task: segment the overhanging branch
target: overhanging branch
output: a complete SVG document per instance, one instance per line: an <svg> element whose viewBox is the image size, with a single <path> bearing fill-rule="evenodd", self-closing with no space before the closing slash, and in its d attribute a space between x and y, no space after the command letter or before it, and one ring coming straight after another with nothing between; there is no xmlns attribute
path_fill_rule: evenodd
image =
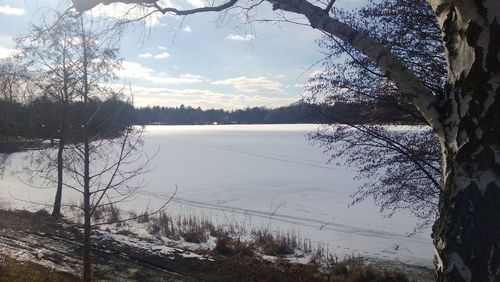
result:
<svg viewBox="0 0 500 282"><path fill-rule="evenodd" d="M333 6L336 1L337 0L330 0L330 1L327 6L324 10L325 12L329 13Z"/></svg>
<svg viewBox="0 0 500 282"><path fill-rule="evenodd" d="M153 8L162 13L162 14L171 13L177 15L187 15L199 13L210 12L217 12L222 11L231 7L235 5L239 0L230 0L220 5L216 6L209 6L191 9L184 10L171 7L161 7L157 0L72 0L74 8L79 12L84 12L92 9L100 4L108 5L114 3L133 4L137 4Z"/></svg>
<svg viewBox="0 0 500 282"><path fill-rule="evenodd" d="M396 56L387 48L365 33L356 29L329 16L328 12L316 6L305 0L267 0L273 4L273 9L278 9L303 15L308 19L311 26L322 31L332 35L346 42L361 52L370 59L384 71L385 75L389 77L396 85L401 92L422 114L426 120L438 133L442 130L442 126L439 121L439 114L435 107L436 98L431 90L425 86L419 78Z"/></svg>

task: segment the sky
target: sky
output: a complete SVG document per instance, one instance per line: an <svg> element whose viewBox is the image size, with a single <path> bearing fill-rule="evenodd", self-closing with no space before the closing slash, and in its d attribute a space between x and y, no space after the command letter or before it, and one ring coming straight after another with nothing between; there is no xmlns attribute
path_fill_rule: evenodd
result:
<svg viewBox="0 0 500 282"><path fill-rule="evenodd" d="M136 107L159 105L159 106L176 107L181 105L204 108L222 108L227 110L258 106L277 107L297 102L304 94L303 88L310 76L320 69L321 65L316 63L324 57L316 42L322 34L308 26L274 21L255 21L248 23L241 13L228 14L223 17L216 13L203 13L186 17L153 15L140 23L130 25L124 33L119 54L123 61L118 80L113 83L118 89L128 84ZM37 23L49 7L63 11L71 5L71 1L61 0L0 0L0 59L7 57L15 48L13 38L28 31L30 23ZM93 16L102 15L122 19L130 7L121 3L107 6L101 5L91 12ZM269 4L265 3L251 12L254 17L261 20L278 19ZM182 8L192 8L204 5L204 0L162 0L162 4ZM359 5L361 0L339 0L337 5L348 7ZM287 14L287 18L299 22L305 21L297 15ZM133 16L141 16L140 11L134 10Z"/></svg>

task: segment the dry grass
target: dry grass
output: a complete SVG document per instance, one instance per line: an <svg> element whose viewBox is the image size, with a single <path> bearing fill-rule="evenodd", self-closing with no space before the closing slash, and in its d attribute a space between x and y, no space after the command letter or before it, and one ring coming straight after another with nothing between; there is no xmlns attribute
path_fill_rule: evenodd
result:
<svg viewBox="0 0 500 282"><path fill-rule="evenodd" d="M261 229L255 229L250 232L251 237L244 240L241 239L247 232L245 228L235 223L230 223L223 225L215 225L208 219L191 215L183 217L179 215L175 218L170 217L167 213L163 212L155 216L148 216L147 223L148 221L148 229L151 234L159 238L164 237L174 240L178 240L182 239L187 242L198 243L206 242L210 236L217 238L217 244L215 252L220 255L224 255L245 254L252 255L256 252L268 255L280 256L294 254L296 250L302 250L303 253L312 253L313 249L311 245L311 240L305 239L300 239L295 232L279 233Z"/></svg>
<svg viewBox="0 0 500 282"><path fill-rule="evenodd" d="M174 223L173 219L164 212L162 212L157 215L151 218L150 219L148 215L149 220L148 225L148 231L153 235L159 238L163 236L170 239L174 240L178 240L178 233L174 227Z"/></svg>
<svg viewBox="0 0 500 282"><path fill-rule="evenodd" d="M149 211L144 211L144 212L140 214L137 218L137 222L140 223L146 223L150 221L150 216L148 212Z"/></svg>
<svg viewBox="0 0 500 282"><path fill-rule="evenodd" d="M325 271L328 275L328 281L337 282L406 282L410 281L405 274L399 271L395 270L390 271L377 269L372 266L363 264L359 259L354 258L350 258L339 262L336 258L332 258L328 266Z"/></svg>
<svg viewBox="0 0 500 282"><path fill-rule="evenodd" d="M206 242L209 238L209 235L216 234L216 228L207 220L203 218L199 218L194 216L184 217L179 216L175 219L171 217L164 212L162 212L155 216L148 218L148 229L151 234L157 237L165 237L174 240L180 240L181 238L187 242L198 243Z"/></svg>
<svg viewBox="0 0 500 282"><path fill-rule="evenodd" d="M122 221L122 215L123 211L118 207L114 205L110 204L109 205L105 205L97 207L92 215L92 218L94 222L104 222L108 224L118 223L121 219Z"/></svg>
<svg viewBox="0 0 500 282"><path fill-rule="evenodd" d="M309 281L359 282L370 281L405 282L410 280L402 273L397 271L383 271L363 264L359 259L351 258L342 261L331 255L328 250L319 245L313 247L310 239L301 239L296 232L271 232L266 229L255 229L250 232L251 237L243 240L244 228L235 224L229 224L216 226L206 219L191 215L186 217L177 216L175 219L163 212L154 217L149 217L149 229L152 234L159 237L164 236L171 239L178 240L182 239L188 242L198 243L208 241L209 235L217 238L213 254L224 261L233 263L239 261L254 260L256 253L277 256L276 262L272 263L273 268L269 268L269 264L253 262L255 269L251 271L255 273L270 271L268 278L276 276L273 269L277 269L282 273L299 271L304 278L308 277ZM296 254L296 250L300 250L305 254L311 254L311 262L306 266L295 266L287 260L279 258L288 255ZM267 280L265 273L259 273L258 277ZM289 281L279 279L275 281ZM235 269L233 271L240 271Z"/></svg>
<svg viewBox="0 0 500 282"><path fill-rule="evenodd" d="M223 256L251 257L255 255L255 246L252 242L248 242L240 240L239 238L235 239L227 236L218 237L214 251L216 255Z"/></svg>
<svg viewBox="0 0 500 282"><path fill-rule="evenodd" d="M259 248L262 253L267 255L280 256L294 254L296 249L299 249L300 243L298 238L295 233L278 233L280 232L272 233L265 229L261 229L259 230L252 230L252 236L254 241L257 248Z"/></svg>
<svg viewBox="0 0 500 282"><path fill-rule="evenodd" d="M270 251L277 253L283 243L287 248L292 246L311 249L309 245L292 233L281 234L264 231L259 232L253 231L252 240L242 240L222 227L217 228L205 220L197 219L193 217L184 219L179 217L172 219L166 213L155 216L149 216L149 224L155 224L159 228L156 232L168 232L177 236L188 236L181 234L179 227L193 226L203 230L205 234L217 235L218 240L213 253L214 261L196 261L196 264L174 269L189 277L202 277L207 281L312 281L357 282L372 281L405 282L410 280L402 273L397 271L384 271L371 266L365 266L362 260L353 258L343 260L339 260L321 249L315 252L312 262L308 264L299 264L278 258L271 262L255 255L256 252L261 252L263 243L259 246L256 242L269 240L273 241ZM19 262L8 258L0 252L0 282L7 281L79 281L78 277L65 273L59 273L45 267L29 262ZM23 212L9 213L4 211L2 215L6 216L3 226L10 227L28 226L42 230L60 228L60 225L45 212L32 213ZM195 263L191 259L180 263ZM169 227L161 229L163 225Z"/></svg>

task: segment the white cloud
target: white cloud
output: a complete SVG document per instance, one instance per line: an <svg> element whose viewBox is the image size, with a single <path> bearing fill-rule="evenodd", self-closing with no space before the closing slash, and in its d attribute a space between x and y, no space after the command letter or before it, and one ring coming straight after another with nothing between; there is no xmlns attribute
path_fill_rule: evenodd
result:
<svg viewBox="0 0 500 282"><path fill-rule="evenodd" d="M297 83L299 84L295 84L294 87L296 88L303 89L310 84L305 84Z"/></svg>
<svg viewBox="0 0 500 282"><path fill-rule="evenodd" d="M244 35L246 36L231 34L230 34L224 38L228 40L239 41L249 41L255 39L255 35L249 34Z"/></svg>
<svg viewBox="0 0 500 282"><path fill-rule="evenodd" d="M244 76L240 77L221 80L212 82L213 85L229 85L240 91L248 93L263 92L283 92L281 83L270 80L265 77L261 77L251 78Z"/></svg>
<svg viewBox="0 0 500 282"><path fill-rule="evenodd" d="M15 50L10 48L8 48L0 47L0 59L4 59L8 57L15 52Z"/></svg>
<svg viewBox="0 0 500 282"><path fill-rule="evenodd" d="M192 32L192 30L190 26L187 26L183 28L183 31L186 32Z"/></svg>
<svg viewBox="0 0 500 282"><path fill-rule="evenodd" d="M170 54L166 52L162 52L164 53L161 53L154 55L150 53L143 53L138 55L138 57L143 58L149 58L162 59L166 59L170 57Z"/></svg>
<svg viewBox="0 0 500 282"><path fill-rule="evenodd" d="M187 84L198 83L203 81L203 77L199 75L189 74L185 74L175 77L169 76L163 73L156 73L153 69L145 67L138 63L129 61L124 61L122 65L122 69L118 72L118 76L128 79L136 79L147 83L162 84Z"/></svg>
<svg viewBox="0 0 500 282"><path fill-rule="evenodd" d="M199 106L204 109L221 108L228 110L259 106L274 107L278 107L288 105L299 100L300 96L288 97L268 97L257 95L234 95L203 89L177 89L157 87L131 86L133 95L135 106L151 106L155 105L166 106L178 106L182 104L188 106L197 107ZM116 85L116 89L121 89L124 85Z"/></svg>
<svg viewBox="0 0 500 282"><path fill-rule="evenodd" d="M0 34L0 47L9 48L14 47L15 45L14 41L12 36L8 35L6 35Z"/></svg>
<svg viewBox="0 0 500 282"><path fill-rule="evenodd" d="M14 15L19 16L26 14L26 10L19 8L10 7L9 5L3 5L5 6L0 6L0 14L10 15Z"/></svg>
<svg viewBox="0 0 500 282"><path fill-rule="evenodd" d="M197 8L206 6L205 1L201 0L187 0L188 3L194 7Z"/></svg>
<svg viewBox="0 0 500 282"><path fill-rule="evenodd" d="M202 76L198 75L188 74L181 74L180 77L186 79L200 80L200 81L202 80Z"/></svg>
<svg viewBox="0 0 500 282"><path fill-rule="evenodd" d="M158 54L153 57L156 59L165 59L170 57L170 54L166 52L165 52Z"/></svg>
<svg viewBox="0 0 500 282"><path fill-rule="evenodd" d="M161 46L159 46L158 49L163 50L167 50L167 47Z"/></svg>

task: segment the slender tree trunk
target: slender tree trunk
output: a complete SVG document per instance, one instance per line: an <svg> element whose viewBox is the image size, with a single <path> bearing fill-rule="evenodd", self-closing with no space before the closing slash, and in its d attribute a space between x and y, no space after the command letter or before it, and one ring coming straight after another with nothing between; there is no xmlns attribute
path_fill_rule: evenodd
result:
<svg viewBox="0 0 500 282"><path fill-rule="evenodd" d="M63 49L62 66L63 74L64 78L63 83L63 92L60 98L61 106L60 120L59 127L59 144L58 148L57 169L57 179L58 177L57 185L57 189L55 198L54 203L52 216L59 218L62 216L61 211L62 194L63 186L63 170L64 164L63 155L65 146L66 136L66 124L67 112L69 101L69 89L68 75L69 77L66 61L67 53L66 49Z"/></svg>
<svg viewBox="0 0 500 282"><path fill-rule="evenodd" d="M57 162L57 189L54 202L52 214L53 217L59 218L62 216L61 211L62 192L63 174L63 153L65 144L63 143L65 142L64 137L61 136L59 139L58 151Z"/></svg>
<svg viewBox="0 0 500 282"><path fill-rule="evenodd" d="M61 118L59 129L59 142L58 146L57 165L57 189L55 198L53 208L52 216L59 218L62 216L61 211L62 194L63 184L63 164L64 166L63 154L65 146L65 128L64 124L66 117L65 110L63 107L62 111L63 111Z"/></svg>
<svg viewBox="0 0 500 282"><path fill-rule="evenodd" d="M435 247L435 261L438 281L500 281L500 42L500 1L453 1L431 0L430 2L436 12L443 31L445 48L448 61L448 81L445 94L438 103L438 109L444 132L441 136L443 185L440 198L439 217L433 228L433 236Z"/></svg>
<svg viewBox="0 0 500 282"><path fill-rule="evenodd" d="M86 282L91 281L91 276L92 276L90 247L91 219L90 213L91 209L90 204L90 196L89 165L90 162L89 157L90 152L89 149L88 131L87 126L85 126L84 155L84 245L83 264L84 268L83 273L83 281Z"/></svg>
<svg viewBox="0 0 500 282"><path fill-rule="evenodd" d="M89 83L88 76L88 67L89 61L87 47L87 38L85 33L85 29L82 16L80 16L81 30L81 34L83 46L83 55L82 59L83 69L83 76L82 80L83 84L83 119L82 119L84 130L84 194L83 192L84 200L84 236L83 275L83 282L90 282L92 277L91 256L90 252L91 246L90 236L91 230L91 208L90 199L91 195L90 186L90 163L89 132L88 123L89 119L88 108Z"/></svg>

